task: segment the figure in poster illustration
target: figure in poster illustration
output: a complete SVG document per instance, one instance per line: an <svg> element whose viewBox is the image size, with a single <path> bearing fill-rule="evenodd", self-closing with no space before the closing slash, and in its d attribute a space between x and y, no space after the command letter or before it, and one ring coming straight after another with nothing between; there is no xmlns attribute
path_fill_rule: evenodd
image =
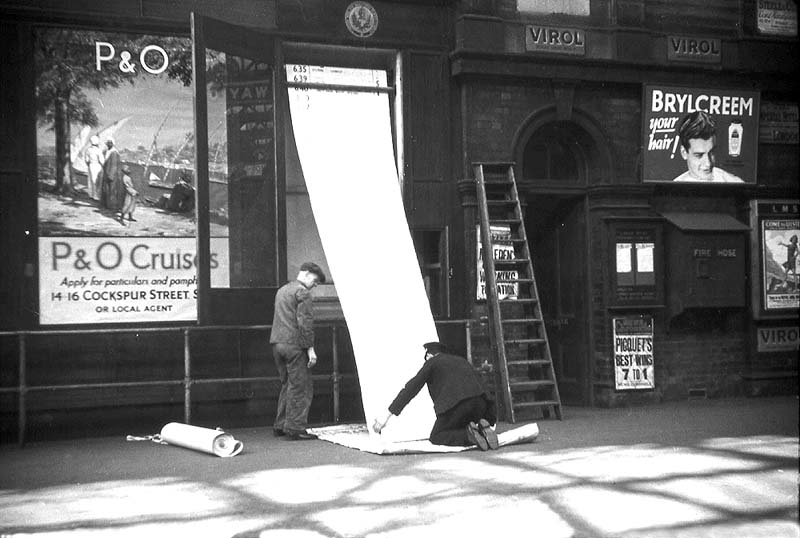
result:
<svg viewBox="0 0 800 538"><path fill-rule="evenodd" d="M767 310L794 309L800 307L800 281L797 274L798 240L800 233L800 221L791 219L765 219L762 223L763 257L763 273L764 305Z"/></svg>

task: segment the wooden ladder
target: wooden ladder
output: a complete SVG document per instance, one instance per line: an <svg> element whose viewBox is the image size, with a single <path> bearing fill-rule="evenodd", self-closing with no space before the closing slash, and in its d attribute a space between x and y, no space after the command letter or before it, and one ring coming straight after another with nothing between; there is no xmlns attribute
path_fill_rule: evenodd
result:
<svg viewBox="0 0 800 538"><path fill-rule="evenodd" d="M489 345L500 375L500 384L505 420L512 423L528 410L545 418L562 418L561 403L544 322L512 164L480 162L473 164L480 218L480 232L487 304Z"/></svg>

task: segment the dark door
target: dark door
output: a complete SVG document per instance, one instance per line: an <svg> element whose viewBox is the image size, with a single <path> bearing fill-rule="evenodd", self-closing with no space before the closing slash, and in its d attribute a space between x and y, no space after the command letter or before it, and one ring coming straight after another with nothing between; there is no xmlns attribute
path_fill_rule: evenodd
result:
<svg viewBox="0 0 800 538"><path fill-rule="evenodd" d="M193 65L195 100L195 129L194 136L196 167L195 179L197 215L198 322L203 324L268 322L272 311L271 303L279 280L279 250L277 202L278 141L275 135L276 115L275 69L276 45L271 36L192 13Z"/></svg>
<svg viewBox="0 0 800 538"><path fill-rule="evenodd" d="M584 405L588 403L588 390L587 377L589 354L586 322L588 314L586 299L586 259L585 218L582 198L540 197L534 195L528 199L526 226L532 253L535 274L562 403L574 405Z"/></svg>

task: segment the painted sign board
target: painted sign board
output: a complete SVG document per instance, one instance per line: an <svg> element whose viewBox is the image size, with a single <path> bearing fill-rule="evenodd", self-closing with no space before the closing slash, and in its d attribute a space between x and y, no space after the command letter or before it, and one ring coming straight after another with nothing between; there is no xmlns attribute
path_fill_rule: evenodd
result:
<svg viewBox="0 0 800 538"><path fill-rule="evenodd" d="M527 25L525 28L525 50L529 52L542 52L585 56L586 39L586 35L584 30L576 28L556 27L533 25Z"/></svg>
<svg viewBox="0 0 800 538"><path fill-rule="evenodd" d="M667 37L667 59L671 61L680 62L697 62L717 64L721 63L722 59L722 45L721 40L717 38L695 37L672 35Z"/></svg>

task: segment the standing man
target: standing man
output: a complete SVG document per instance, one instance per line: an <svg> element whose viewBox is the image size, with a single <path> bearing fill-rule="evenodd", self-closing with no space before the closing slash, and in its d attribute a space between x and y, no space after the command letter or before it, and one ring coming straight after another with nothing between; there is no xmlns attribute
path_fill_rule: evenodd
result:
<svg viewBox="0 0 800 538"><path fill-rule="evenodd" d="M419 392L426 383L434 406L436 420L430 434L429 439L433 444L453 446L466 446L475 445L483 451L498 448L498 438L492 426L495 422L496 409L494 402L485 390L478 374L467 360L458 356L444 353L444 346L438 342L425 343L425 363L419 371L400 391L389 407L385 417L376 419L372 429L379 434L393 415L399 415L405 407Z"/></svg>
<svg viewBox="0 0 800 538"><path fill-rule="evenodd" d="M114 144L113 140L109 138L106 142L107 149L105 153L103 165L103 174L104 180L101 189L101 206L116 211L120 210L123 204L124 196L124 190L122 182L122 163L120 155Z"/></svg>
<svg viewBox="0 0 800 538"><path fill-rule="evenodd" d="M100 195L103 179L103 169L104 157L103 152L100 146L100 141L98 135L93 135L90 139L90 145L86 151L85 160L88 170L87 187L89 196L94 200L100 200Z"/></svg>
<svg viewBox="0 0 800 538"><path fill-rule="evenodd" d="M315 439L316 436L306 431L308 415L313 396L313 385L310 370L316 363L317 357L314 348L314 329L311 291L317 284L326 282L326 276L319 266L310 262L302 263L296 280L286 284L278 290L275 300L274 313L270 339L274 359L281 382L277 414L273 429L275 436L285 436L290 440L302 440Z"/></svg>
<svg viewBox="0 0 800 538"><path fill-rule="evenodd" d="M715 154L717 140L715 123L705 111L696 111L687 115L682 121L678 129L681 156L686 162L688 170L677 177L672 181L679 182L744 183L741 178L716 166L716 158Z"/></svg>

